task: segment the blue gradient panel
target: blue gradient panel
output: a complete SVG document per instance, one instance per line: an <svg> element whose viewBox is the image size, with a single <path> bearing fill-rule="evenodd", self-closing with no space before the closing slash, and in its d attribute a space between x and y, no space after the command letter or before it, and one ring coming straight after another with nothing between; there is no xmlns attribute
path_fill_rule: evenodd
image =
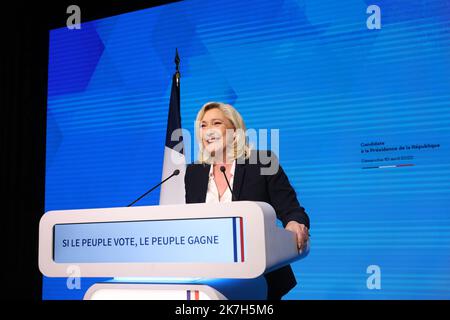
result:
<svg viewBox="0 0 450 320"><path fill-rule="evenodd" d="M284 298L289 299L450 299L450 1L286 1L266 1L187 1L84 23L81 30L58 29L50 31L50 52L47 139L46 210L111 207L125 206L160 180L175 46L179 49L181 60L181 107L183 127L192 131L196 113L206 101L223 101L231 103L241 112L249 129L280 129L279 158L311 219L311 252L307 258L292 264L299 284ZM82 279L80 290L67 290L66 279L44 278L43 299L81 299L91 284L102 279ZM368 30L366 8L372 4L381 7L381 30ZM381 270L381 289L369 289L367 268L373 265ZM158 204L158 190L141 201L140 205Z"/></svg>

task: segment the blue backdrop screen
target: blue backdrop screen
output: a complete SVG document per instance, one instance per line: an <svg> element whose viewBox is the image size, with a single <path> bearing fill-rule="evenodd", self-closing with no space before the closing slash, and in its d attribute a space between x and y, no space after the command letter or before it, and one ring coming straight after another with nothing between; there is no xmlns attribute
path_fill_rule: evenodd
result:
<svg viewBox="0 0 450 320"><path fill-rule="evenodd" d="M289 299L450 299L450 4L449 0L375 1L258 0L254 1L186 1L83 23L81 30L55 29L50 34L47 135L46 210L125 206L161 179L165 135L175 47L179 50L181 61L181 108L183 127L192 132L196 112L206 101L223 101L233 104L243 116L249 129L279 129L279 159L311 220L312 247L309 257L292 265L299 284L284 298ZM83 278L80 289L68 290L65 278L44 278L43 299L81 299L91 284L99 280ZM381 28L372 30L367 26L371 16L366 10L373 3L380 8ZM159 190L141 201L140 205L158 204ZM371 287L372 270L378 270L378 288Z"/></svg>

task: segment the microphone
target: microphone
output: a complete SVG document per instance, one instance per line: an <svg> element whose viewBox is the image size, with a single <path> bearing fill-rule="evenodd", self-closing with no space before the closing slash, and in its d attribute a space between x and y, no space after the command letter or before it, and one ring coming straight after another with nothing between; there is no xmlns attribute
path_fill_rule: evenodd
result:
<svg viewBox="0 0 450 320"><path fill-rule="evenodd" d="M226 172L226 170L225 166L221 166L220 169L220 170L223 174L224 176L230 191L232 196L232 201L236 201L237 200L230 185L230 184L225 172Z"/></svg>
<svg viewBox="0 0 450 320"><path fill-rule="evenodd" d="M180 174L180 170L176 169L177 170L174 170L172 174L168 177L153 187L145 193L135 200L128 205L127 207L131 207L134 204L140 200L148 194L174 176L176 176Z"/></svg>

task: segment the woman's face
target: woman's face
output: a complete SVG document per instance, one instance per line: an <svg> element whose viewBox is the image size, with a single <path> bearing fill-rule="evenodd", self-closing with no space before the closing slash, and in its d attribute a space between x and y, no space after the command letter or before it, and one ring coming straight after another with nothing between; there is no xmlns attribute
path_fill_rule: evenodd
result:
<svg viewBox="0 0 450 320"><path fill-rule="evenodd" d="M220 109L215 108L207 111L204 115L200 123L200 134L203 146L208 153L221 160L226 153L227 143L229 146L233 139L233 133L234 129L230 120L226 118L224 114Z"/></svg>

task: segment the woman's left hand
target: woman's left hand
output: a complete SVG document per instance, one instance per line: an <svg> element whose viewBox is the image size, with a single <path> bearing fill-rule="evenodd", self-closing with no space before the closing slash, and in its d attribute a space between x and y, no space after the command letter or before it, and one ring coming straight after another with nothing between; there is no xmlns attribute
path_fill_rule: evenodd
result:
<svg viewBox="0 0 450 320"><path fill-rule="evenodd" d="M297 244L298 250L301 251L305 249L309 238L309 232L307 227L303 224L301 224L295 221L291 221L286 225L285 229L295 233L296 234Z"/></svg>

